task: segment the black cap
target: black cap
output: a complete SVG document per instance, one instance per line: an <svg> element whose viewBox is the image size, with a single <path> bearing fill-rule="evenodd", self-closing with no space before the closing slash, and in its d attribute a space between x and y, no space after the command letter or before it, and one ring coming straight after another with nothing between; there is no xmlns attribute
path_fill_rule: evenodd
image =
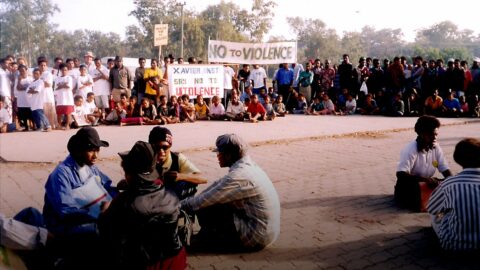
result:
<svg viewBox="0 0 480 270"><path fill-rule="evenodd" d="M86 126L88 127L83 127L74 135L70 138L66 148L71 152L78 150L86 150L94 148L104 147L108 147L109 143L105 141L99 139L99 135L95 128Z"/></svg>
<svg viewBox="0 0 480 270"><path fill-rule="evenodd" d="M118 54L115 58L115 61L123 61L123 57L122 56L118 56Z"/></svg>
<svg viewBox="0 0 480 270"><path fill-rule="evenodd" d="M168 129L164 127L156 126L150 132L148 142L154 144L161 141L167 141L171 146L173 142L173 137L171 131Z"/></svg>
<svg viewBox="0 0 480 270"><path fill-rule="evenodd" d="M159 175L156 169L156 156L151 144L141 141L137 141L130 151L118 153L122 159L124 163L124 167L128 168L131 172L135 173L138 177L146 181L153 181L159 178Z"/></svg>

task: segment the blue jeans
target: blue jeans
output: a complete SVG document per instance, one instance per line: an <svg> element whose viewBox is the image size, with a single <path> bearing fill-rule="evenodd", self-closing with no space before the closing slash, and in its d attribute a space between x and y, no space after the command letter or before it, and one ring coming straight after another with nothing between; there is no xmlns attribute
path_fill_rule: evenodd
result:
<svg viewBox="0 0 480 270"><path fill-rule="evenodd" d="M32 117L35 123L37 130L40 129L50 128L50 124L47 118L44 113L43 109L32 110Z"/></svg>

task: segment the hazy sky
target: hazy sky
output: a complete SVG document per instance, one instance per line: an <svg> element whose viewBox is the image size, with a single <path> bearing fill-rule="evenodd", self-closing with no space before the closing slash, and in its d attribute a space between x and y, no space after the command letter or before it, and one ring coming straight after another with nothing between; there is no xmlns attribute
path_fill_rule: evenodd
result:
<svg viewBox="0 0 480 270"><path fill-rule="evenodd" d="M363 26L368 25L372 26L376 29L389 28L394 29L401 28L407 41L414 41L416 30L429 27L436 23L446 20L451 21L461 29L472 29L477 36L480 32L480 1L474 0L459 1L450 3L436 0L405 0L399 1L377 0L325 0L305 0L301 1L283 0L274 0L277 4L273 25L269 35L283 36L289 39L294 37L286 22L286 17L292 17L299 16L305 18L321 19L327 27L337 30L338 34L342 35L343 31L360 31ZM62 11L54 15L53 22L58 23L60 29L71 31L78 29L87 29L118 33L123 39L125 32L125 26L132 24L137 24L135 19L127 14L134 9L134 0L53 0ZM221 0L181 0L186 2L185 8L201 11L208 5L219 3ZM234 1L243 8L250 9L252 1L246 0Z"/></svg>

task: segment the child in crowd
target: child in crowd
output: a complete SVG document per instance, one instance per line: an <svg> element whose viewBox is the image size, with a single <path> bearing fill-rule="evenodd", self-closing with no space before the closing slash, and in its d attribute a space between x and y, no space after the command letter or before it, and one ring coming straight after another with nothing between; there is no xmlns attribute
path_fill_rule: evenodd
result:
<svg viewBox="0 0 480 270"><path fill-rule="evenodd" d="M5 133L8 131L8 127L10 120L10 115L6 108L4 106L4 97L2 96L0 96L0 133Z"/></svg>
<svg viewBox="0 0 480 270"><path fill-rule="evenodd" d="M73 86L72 78L68 74L68 67L63 63L59 65L59 70L61 73L61 75L55 78L55 87L54 91L55 95L57 119L58 123L57 129L61 129L66 130L70 129L71 115L74 111ZM62 128L63 116L65 119L65 126Z"/></svg>
<svg viewBox="0 0 480 270"><path fill-rule="evenodd" d="M49 121L44 113L44 80L40 79L41 75L39 68L35 68L33 72L34 81L29 85L27 92L29 94L32 113L32 117L34 120L36 126L36 130L41 131L51 131L51 126Z"/></svg>
<svg viewBox="0 0 480 270"><path fill-rule="evenodd" d="M148 98L143 98L141 101L140 112L140 116L142 119L143 123L148 124L154 125L156 124L160 124L161 122L162 121L157 118L157 111L154 105L150 103L152 101Z"/></svg>
<svg viewBox="0 0 480 270"><path fill-rule="evenodd" d="M286 110L285 105L283 102L283 97L282 95L278 95L275 100L274 105L273 103L273 108L276 114L276 116L283 117L288 113Z"/></svg>
<svg viewBox="0 0 480 270"><path fill-rule="evenodd" d="M268 93L267 94L271 97L269 98L273 101L275 101L277 97L278 96L276 92L275 92L273 87L269 87L268 89Z"/></svg>
<svg viewBox="0 0 480 270"><path fill-rule="evenodd" d="M253 94L251 97L251 101L248 107L247 112L247 116L249 120L253 123L257 123L259 119L260 120L266 120L266 112L265 108L261 105L258 99L257 95Z"/></svg>
<svg viewBox="0 0 480 270"><path fill-rule="evenodd" d="M30 124L33 123L32 114L31 112L29 99L26 91L29 85L32 81L32 77L29 76L27 67L24 65L20 65L18 70L19 74L15 81L14 89L14 93L17 103L17 108L18 112L17 116L19 121L20 126L24 127L24 131L28 131L30 128Z"/></svg>
<svg viewBox="0 0 480 270"><path fill-rule="evenodd" d="M355 114L357 108L356 103L356 101L351 94L347 94L347 96L345 104L345 109L343 113L343 114L347 115L351 115Z"/></svg>
<svg viewBox="0 0 480 270"><path fill-rule="evenodd" d="M232 91L231 99L228 104L227 106L226 115L229 120L236 121L243 121L245 116L245 108L242 102L240 101L239 96L236 91Z"/></svg>
<svg viewBox="0 0 480 270"><path fill-rule="evenodd" d="M392 110L393 108L392 115L395 116L403 116L404 114L404 110L405 108L404 103L402 99L402 95L401 93L397 93L395 96L393 103Z"/></svg>
<svg viewBox="0 0 480 270"><path fill-rule="evenodd" d="M360 113L363 115L374 115L379 113L379 109L377 105L375 100L373 98L372 94L367 94L365 98L365 100L362 107L359 108Z"/></svg>
<svg viewBox="0 0 480 270"><path fill-rule="evenodd" d="M185 94L181 96L182 103L180 105L181 110L180 119L183 122L191 122L191 123L195 122L195 106L189 100L189 95Z"/></svg>
<svg viewBox="0 0 480 270"><path fill-rule="evenodd" d="M168 115L168 109L167 98L165 95L161 95L159 98L159 104L157 108L157 119L155 119L159 121L159 124L166 124L168 120L167 121Z"/></svg>
<svg viewBox="0 0 480 270"><path fill-rule="evenodd" d="M137 101L137 96L131 95L133 96L130 96L128 104L125 109L127 114L127 117L140 117L140 106Z"/></svg>
<svg viewBox="0 0 480 270"><path fill-rule="evenodd" d="M77 87L78 87L76 95L78 95L82 96L83 100L86 100L87 96L88 93L93 92L93 83L94 83L92 78L88 73L87 68L86 66L82 64L79 69L80 73L77 80Z"/></svg>
<svg viewBox="0 0 480 270"><path fill-rule="evenodd" d="M87 118L90 123L94 126L98 125L98 122L101 116L101 112L100 111L97 107L95 103L95 96L93 92L91 92L87 94L87 98L85 102L84 103L85 113L87 114Z"/></svg>
<svg viewBox="0 0 480 270"><path fill-rule="evenodd" d="M274 120L276 115L272 105L271 100L269 95L266 95L264 101L265 99L265 107L264 105L266 112L266 119L269 120Z"/></svg>
<svg viewBox="0 0 480 270"><path fill-rule="evenodd" d="M320 114L325 115L336 115L335 107L332 101L329 97L327 93L324 93L322 97L322 104L324 108L321 112L320 110Z"/></svg>
<svg viewBox="0 0 480 270"><path fill-rule="evenodd" d="M74 111L72 114L73 122L71 123L71 127L74 128L78 128L84 126L90 125L91 124L87 116L86 108L85 107L83 103L83 97L80 95L76 95L74 99Z"/></svg>
<svg viewBox="0 0 480 270"><path fill-rule="evenodd" d="M306 114L311 115L320 115L320 112L324 110L323 104L320 100L319 96L317 95L314 99L314 100L306 112Z"/></svg>
<svg viewBox="0 0 480 270"><path fill-rule="evenodd" d="M210 104L209 111L209 115L211 120L223 120L226 118L225 109L223 105L222 103L221 105L220 99L218 96L214 96L212 99L212 104Z"/></svg>
<svg viewBox="0 0 480 270"><path fill-rule="evenodd" d="M297 101L297 106L294 108L293 113L296 114L303 114L307 111L308 105L307 107L307 102L305 96L302 94L298 94Z"/></svg>
<svg viewBox="0 0 480 270"><path fill-rule="evenodd" d="M469 116L470 112L469 111L469 105L466 101L466 99L465 95L458 97L460 104L461 110L463 111L462 116Z"/></svg>
<svg viewBox="0 0 480 270"><path fill-rule="evenodd" d="M251 102L250 98L245 98L244 102L243 103L245 110L246 112L248 108L248 107L251 103Z"/></svg>
<svg viewBox="0 0 480 270"><path fill-rule="evenodd" d="M114 108L102 122L103 124L108 125L120 125L122 120L122 119L126 118L126 112L123 108L120 102L116 102Z"/></svg>
<svg viewBox="0 0 480 270"><path fill-rule="evenodd" d="M203 96L201 95L197 95L195 107L195 111L196 119L199 120L210 120L210 119L208 115L209 112L208 107L204 101Z"/></svg>
<svg viewBox="0 0 480 270"><path fill-rule="evenodd" d="M177 98L176 96L171 96L170 98L170 102L168 105L168 115L166 119L165 119L167 124L172 124L181 122L180 121L180 107L178 103Z"/></svg>
<svg viewBox="0 0 480 270"><path fill-rule="evenodd" d="M127 110L130 104L129 99L128 99L126 94L124 93L123 92L120 96L120 104L123 109Z"/></svg>

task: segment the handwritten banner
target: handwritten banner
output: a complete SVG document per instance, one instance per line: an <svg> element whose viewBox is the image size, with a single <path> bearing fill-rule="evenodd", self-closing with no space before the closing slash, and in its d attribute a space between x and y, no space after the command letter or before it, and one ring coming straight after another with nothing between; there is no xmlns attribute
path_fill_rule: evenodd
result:
<svg viewBox="0 0 480 270"><path fill-rule="evenodd" d="M218 96L222 98L224 94L224 69L223 65L168 65L168 73L169 91L170 95L180 96L187 93L192 98L196 98L196 96L201 94L206 98L210 98L214 96Z"/></svg>
<svg viewBox="0 0 480 270"><path fill-rule="evenodd" d="M296 42L286 42L264 43L241 43L221 41L213 40L209 40L208 51L208 58L209 62L233 63L244 64L269 64L292 63L297 63L297 49Z"/></svg>

